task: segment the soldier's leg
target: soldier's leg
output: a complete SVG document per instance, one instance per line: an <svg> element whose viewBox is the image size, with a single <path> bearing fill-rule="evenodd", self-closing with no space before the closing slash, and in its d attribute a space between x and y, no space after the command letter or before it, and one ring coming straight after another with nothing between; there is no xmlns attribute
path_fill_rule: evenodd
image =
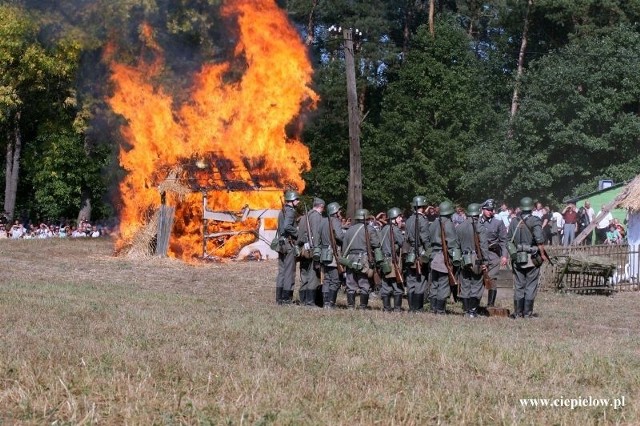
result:
<svg viewBox="0 0 640 426"><path fill-rule="evenodd" d="M451 294L451 289L449 283L449 278L447 273L444 273L440 278L437 285L436 295L437 303L437 312L441 314L446 313L446 303Z"/></svg>
<svg viewBox="0 0 640 426"><path fill-rule="evenodd" d="M360 309L367 309L368 305L369 295L373 286L369 278L364 274L359 274L358 284L360 291Z"/></svg>
<svg viewBox="0 0 640 426"><path fill-rule="evenodd" d="M402 310L402 301L404 293L402 288L397 283L394 278L390 283L390 284L392 288L392 295L394 302L394 311L399 312L403 311Z"/></svg>
<svg viewBox="0 0 640 426"><path fill-rule="evenodd" d="M430 270L429 275L430 275L429 280L429 286L428 290L430 305L430 311L435 314L437 309L436 305L437 287L435 283L440 273L434 270Z"/></svg>
<svg viewBox="0 0 640 426"><path fill-rule="evenodd" d="M311 276L313 274L312 267L312 262L310 259L306 259L302 258L299 263L300 263L300 278L299 299L301 305L307 305L308 294L307 291L309 289Z"/></svg>
<svg viewBox="0 0 640 426"><path fill-rule="evenodd" d="M285 254L279 253L278 260L278 271L276 279L276 303L280 305L283 303L283 298L284 276L284 264Z"/></svg>
<svg viewBox="0 0 640 426"><path fill-rule="evenodd" d="M468 306L469 310L469 316L473 317L477 316L478 312L478 308L482 297L484 287L483 284L483 279L482 275L478 275L472 274L472 277L470 281L469 292Z"/></svg>
<svg viewBox="0 0 640 426"><path fill-rule="evenodd" d="M414 307L415 305L414 311L419 312L424 312L424 307L425 293L427 290L427 275L421 274L416 276L417 280L415 286L414 303Z"/></svg>
<svg viewBox="0 0 640 426"><path fill-rule="evenodd" d="M524 312L525 294L526 276L527 270L518 268L513 264L514 286L514 312L512 316L514 318L518 317L522 317Z"/></svg>
<svg viewBox="0 0 640 426"><path fill-rule="evenodd" d="M468 314L469 310L469 303L472 275L471 271L467 270L468 269L463 269L460 275L460 291L458 296L462 301L464 314Z"/></svg>
<svg viewBox="0 0 640 426"><path fill-rule="evenodd" d="M347 299L347 309L355 309L355 295L358 288L358 284L356 280L356 272L352 270L348 270L346 274Z"/></svg>
<svg viewBox="0 0 640 426"><path fill-rule="evenodd" d="M393 289L391 285L391 281L395 282L394 278L389 279L384 277L381 284L380 292L380 296L383 303L383 311L388 312L392 311L391 304L391 297L393 293Z"/></svg>
<svg viewBox="0 0 640 426"><path fill-rule="evenodd" d="M326 298L324 301L324 307L327 308L335 307L335 302L337 295L337 293L340 287L339 275L336 267L329 266L323 265L323 294L326 294Z"/></svg>
<svg viewBox="0 0 640 426"><path fill-rule="evenodd" d="M489 270L488 272L492 282L492 288L488 291L487 306L491 307L495 306L495 302L497 295L497 287L496 285L498 276L500 269L500 257L496 253L490 252L489 258L489 262L488 266Z"/></svg>
<svg viewBox="0 0 640 426"><path fill-rule="evenodd" d="M525 288L525 293L524 300L525 298L523 316L530 318L534 316L533 311L534 301L537 294L540 272L540 268L534 267L529 270L527 274Z"/></svg>

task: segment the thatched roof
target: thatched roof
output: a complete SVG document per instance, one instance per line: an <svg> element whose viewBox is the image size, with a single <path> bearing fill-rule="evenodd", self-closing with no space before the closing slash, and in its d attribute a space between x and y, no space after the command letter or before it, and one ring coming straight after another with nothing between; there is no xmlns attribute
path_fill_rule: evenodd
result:
<svg viewBox="0 0 640 426"><path fill-rule="evenodd" d="M623 193L626 192L626 196L619 202L618 206L624 208L630 209L634 211L640 211L640 175L637 175L632 181L628 183L626 187L623 191Z"/></svg>

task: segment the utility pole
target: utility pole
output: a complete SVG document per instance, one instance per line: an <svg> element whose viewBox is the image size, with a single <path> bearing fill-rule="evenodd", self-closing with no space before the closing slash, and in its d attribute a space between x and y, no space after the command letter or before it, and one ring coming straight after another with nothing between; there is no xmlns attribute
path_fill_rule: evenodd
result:
<svg viewBox="0 0 640 426"><path fill-rule="evenodd" d="M350 171L349 175L347 209L347 217L353 218L356 210L362 208L362 181L361 164L360 129L362 118L358 105L357 98L355 66L353 34L353 29L343 29L347 89L349 132Z"/></svg>

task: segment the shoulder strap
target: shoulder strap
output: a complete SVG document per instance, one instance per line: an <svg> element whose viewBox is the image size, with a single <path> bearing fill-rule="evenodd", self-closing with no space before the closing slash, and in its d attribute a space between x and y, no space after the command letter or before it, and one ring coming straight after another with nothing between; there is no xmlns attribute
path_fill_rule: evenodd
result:
<svg viewBox="0 0 640 426"><path fill-rule="evenodd" d="M344 253L343 252L343 256L347 256L349 254L349 250L352 244L359 232L363 230L365 225L367 224L363 224L356 232L353 236L346 249Z"/></svg>

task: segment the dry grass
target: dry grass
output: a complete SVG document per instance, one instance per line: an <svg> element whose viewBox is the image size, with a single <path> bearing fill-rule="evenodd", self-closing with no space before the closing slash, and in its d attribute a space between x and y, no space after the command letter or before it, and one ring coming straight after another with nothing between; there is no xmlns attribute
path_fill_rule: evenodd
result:
<svg viewBox="0 0 640 426"><path fill-rule="evenodd" d="M444 316L383 314L376 299L372 312L309 310L297 307L275 307L274 299L275 262L212 264L196 267L165 259L136 260L112 257L109 241L50 241L1 241L0 319L2 326L0 353L0 424L88 423L117 424L576 424L639 424L640 343L637 316L640 294L633 292L610 297L540 294L536 305L541 317L534 320L483 319L469 320L457 315ZM626 398L624 408L522 408L519 398Z"/></svg>

